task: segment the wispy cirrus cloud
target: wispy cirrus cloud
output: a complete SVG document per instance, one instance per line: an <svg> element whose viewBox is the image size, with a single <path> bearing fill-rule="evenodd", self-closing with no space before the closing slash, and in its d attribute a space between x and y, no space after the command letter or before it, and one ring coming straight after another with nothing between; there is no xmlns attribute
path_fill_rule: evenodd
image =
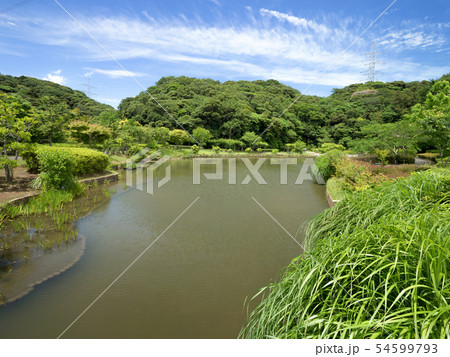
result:
<svg viewBox="0 0 450 357"><path fill-rule="evenodd" d="M378 40L379 45L396 50L425 49L432 47L438 48L446 43L446 39L442 35L419 28L412 29L392 30Z"/></svg>
<svg viewBox="0 0 450 357"><path fill-rule="evenodd" d="M191 75L208 73L212 77L275 79L296 84L315 84L338 87L363 80L362 72L369 43L366 38L359 41L324 76L321 72L350 44L368 23L350 18L340 18L336 21L317 21L263 8L256 12L250 7L245 8L253 20L239 25L225 22L209 24L181 19L155 18L144 11L142 17L108 16L76 16L81 25L119 61L144 59L153 62L182 64L188 68ZM74 57L92 62L110 61L108 55L86 36L82 29L70 19L63 18L53 21L43 18L35 19L14 19L20 23L19 30L23 30L29 40L41 44L66 48ZM391 51L399 51L416 46L438 50L445 44L445 37L418 30L414 31L398 28L385 30L379 36L379 45ZM449 66L424 66L419 63L401 61L390 57L389 65L381 69L388 81L401 71L406 77L433 73L440 75L450 70ZM91 72L114 78L139 77L143 73L96 68L87 69ZM277 20L268 22L263 18Z"/></svg>
<svg viewBox="0 0 450 357"><path fill-rule="evenodd" d="M110 69L108 70L96 68L85 68L90 71L84 75L88 78L94 74L99 74L104 75L111 78L127 78L138 77L142 77L145 75L142 73L134 72L123 70L118 70Z"/></svg>
<svg viewBox="0 0 450 357"><path fill-rule="evenodd" d="M266 16L273 17L281 21L286 22L299 27L306 29L311 29L319 33L326 34L332 32L324 24L320 24L314 21L279 12L274 10L270 10L264 8L260 9L260 15Z"/></svg>

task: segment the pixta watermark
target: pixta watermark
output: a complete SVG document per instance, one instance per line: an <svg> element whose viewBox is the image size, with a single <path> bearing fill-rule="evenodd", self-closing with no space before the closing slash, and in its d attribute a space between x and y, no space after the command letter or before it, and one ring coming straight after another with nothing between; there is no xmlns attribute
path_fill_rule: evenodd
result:
<svg viewBox="0 0 450 357"><path fill-rule="evenodd" d="M199 185L206 180L222 180L231 185L247 185L253 180L258 184L264 185L268 183L260 170L265 163L279 167L279 183L286 186L290 181L298 185L303 184L304 181L314 181L320 184L325 184L324 180L312 158L307 158L298 162L297 158L259 158L253 161L249 158L193 158L192 184ZM154 152L149 155L149 150L146 149L131 157L127 162L126 186L136 186L137 190L144 191L150 194L154 194L155 188L160 188L171 180L171 167L168 162L171 156L164 156L160 157L160 152ZM165 169L164 177L155 182L155 171ZM288 167L297 168L296 173L292 178L288 177ZM245 170L245 176L242 180L238 180L238 170ZM238 165L239 160L243 165ZM215 172L210 172L213 167ZM132 170L137 172L133 175ZM226 160L227 165L223 165ZM204 172L206 167L208 172ZM290 169L290 174L294 171Z"/></svg>

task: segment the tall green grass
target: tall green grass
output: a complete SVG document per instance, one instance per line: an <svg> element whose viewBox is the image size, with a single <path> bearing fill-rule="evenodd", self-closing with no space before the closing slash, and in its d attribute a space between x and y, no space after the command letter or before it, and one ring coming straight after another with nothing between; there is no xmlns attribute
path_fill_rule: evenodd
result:
<svg viewBox="0 0 450 357"><path fill-rule="evenodd" d="M325 211L308 224L306 231L307 252L295 260L286 269L279 283L267 287L260 292L266 296L250 316L239 337L246 338L450 338L450 171L433 170L414 174L410 178L384 184L374 189L350 195L331 209Z"/></svg>

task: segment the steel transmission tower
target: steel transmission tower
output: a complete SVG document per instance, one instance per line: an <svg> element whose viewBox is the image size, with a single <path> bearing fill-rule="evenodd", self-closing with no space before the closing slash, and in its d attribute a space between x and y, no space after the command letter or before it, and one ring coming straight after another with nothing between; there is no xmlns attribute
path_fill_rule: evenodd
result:
<svg viewBox="0 0 450 357"><path fill-rule="evenodd" d="M377 64L381 64L383 63L378 61L378 57L383 53L381 52L376 51L376 41L372 41L371 44L370 48L370 52L366 55L367 59L364 63L367 68L363 73L366 77L367 81L372 82L374 82L377 74L381 72L376 70L376 66Z"/></svg>

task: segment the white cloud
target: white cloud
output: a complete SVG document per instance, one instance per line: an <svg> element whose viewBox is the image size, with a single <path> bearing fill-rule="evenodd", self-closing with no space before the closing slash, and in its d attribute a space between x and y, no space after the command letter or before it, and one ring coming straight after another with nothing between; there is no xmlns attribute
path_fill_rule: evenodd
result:
<svg viewBox="0 0 450 357"><path fill-rule="evenodd" d="M379 44L395 50L427 49L430 47L438 47L443 45L446 43L445 39L441 36L430 31L425 31L418 28L413 29L391 30L378 41Z"/></svg>
<svg viewBox="0 0 450 357"><path fill-rule="evenodd" d="M61 85L64 84L65 80L65 77L61 75L62 71L63 70L58 70L51 73L47 74L47 76L42 79L45 80L53 82Z"/></svg>
<svg viewBox="0 0 450 357"><path fill-rule="evenodd" d="M101 74L107 76L111 78L125 78L140 77L144 76L144 74L125 70L106 70L95 68L85 68L91 72L89 72L84 75L87 77L89 77L96 73Z"/></svg>
<svg viewBox="0 0 450 357"><path fill-rule="evenodd" d="M246 17L251 16L252 20L239 25L220 22L210 26L200 22L188 22L178 17L171 20L153 17L144 11L142 19L134 17L77 17L83 27L119 61L141 59L147 60L151 63L182 63L187 72L197 76L206 73L211 77L276 79L295 84L314 84L338 87L359 81L364 77L361 73L364 68L365 55L369 47L369 41L364 38L359 41L326 73L322 73L356 37L368 23L350 18L336 18L320 23L316 21L266 9L255 12L256 20L250 7L246 7ZM110 57L95 44L72 20L61 18L54 21L37 20L23 21L20 27L29 41L67 48L69 54L85 61L111 61ZM407 48L421 47L429 49L442 43L442 38L418 27L409 33L401 27L395 30L390 29L382 34L378 42L381 51L388 49L391 53ZM425 67L418 63L407 65L402 61L390 58L387 65L382 68L383 78L390 80L401 72L406 78L410 75L419 79L421 74L437 73L447 67ZM90 68L88 75L96 73L116 78L145 76L142 73ZM274 26L273 21L261 21L262 17L278 19ZM61 73L52 73L53 81Z"/></svg>
<svg viewBox="0 0 450 357"><path fill-rule="evenodd" d="M326 34L330 32L328 28L324 25L311 20L308 20L304 18L300 18L292 15L287 14L272 10L262 8L259 13L264 16L274 17L281 21L285 21L295 26L301 27L305 29L311 29L319 33Z"/></svg>

